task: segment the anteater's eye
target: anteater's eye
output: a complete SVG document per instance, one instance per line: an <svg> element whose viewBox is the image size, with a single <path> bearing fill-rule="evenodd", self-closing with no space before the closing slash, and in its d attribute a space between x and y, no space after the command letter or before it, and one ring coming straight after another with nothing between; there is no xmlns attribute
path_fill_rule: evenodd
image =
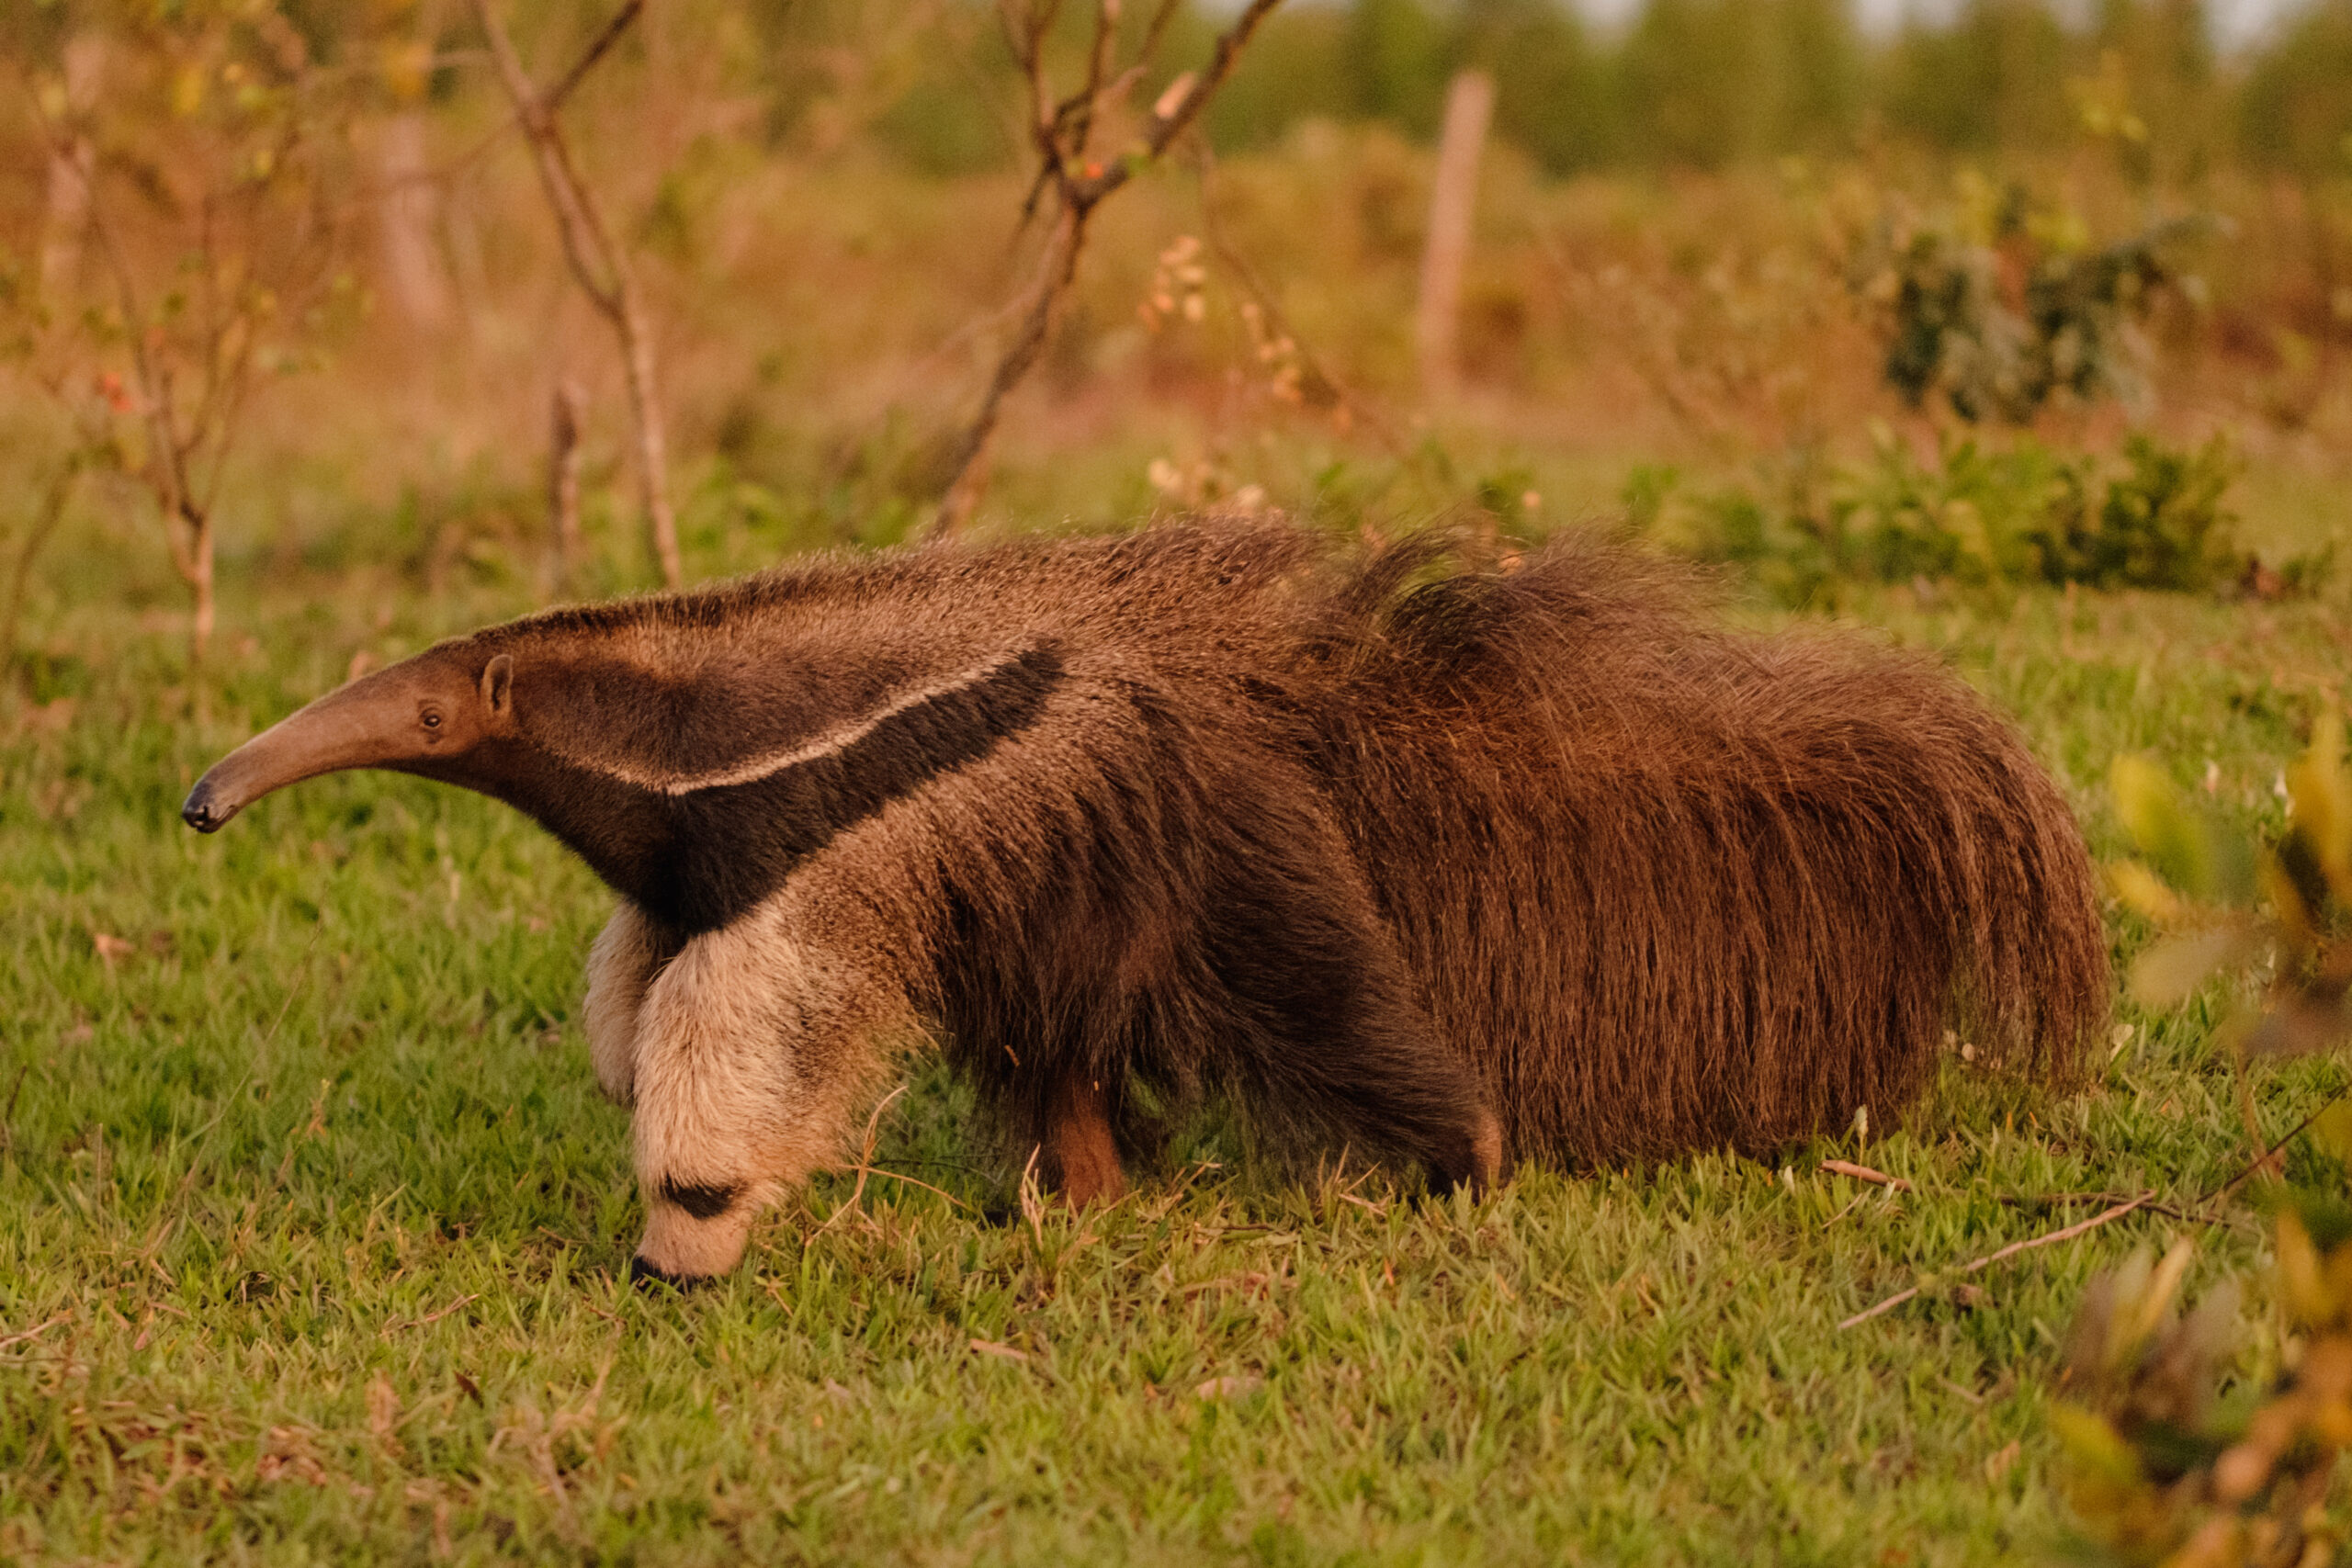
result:
<svg viewBox="0 0 2352 1568"><path fill-rule="evenodd" d="M429 730L437 729L442 724L442 716L436 711L427 711L422 716L421 721L424 727Z"/></svg>

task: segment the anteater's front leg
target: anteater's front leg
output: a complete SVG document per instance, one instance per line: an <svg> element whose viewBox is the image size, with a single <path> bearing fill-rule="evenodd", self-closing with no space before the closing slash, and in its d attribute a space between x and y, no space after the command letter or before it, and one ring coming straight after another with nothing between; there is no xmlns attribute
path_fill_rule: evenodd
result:
<svg viewBox="0 0 2352 1568"><path fill-rule="evenodd" d="M837 1157L883 1063L882 1043L910 1021L905 994L865 958L873 950L786 934L811 928L771 904L726 927L688 939L648 987L639 1011L635 1077L634 1150L649 1220L631 1272L680 1281L722 1274L739 1263L758 1210Z"/></svg>
<svg viewBox="0 0 2352 1568"><path fill-rule="evenodd" d="M640 1010L653 978L676 953L679 943L632 902L622 902L593 945L588 961L583 1018L594 1068L604 1093L616 1104L629 1105L634 1098Z"/></svg>

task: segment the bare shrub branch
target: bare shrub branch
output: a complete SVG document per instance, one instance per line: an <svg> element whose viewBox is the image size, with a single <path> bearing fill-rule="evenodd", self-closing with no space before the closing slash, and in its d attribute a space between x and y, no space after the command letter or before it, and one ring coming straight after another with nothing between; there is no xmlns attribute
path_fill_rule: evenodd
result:
<svg viewBox="0 0 2352 1568"><path fill-rule="evenodd" d="M12 668L19 655L18 641L23 608L36 559L62 520L74 488L89 458L86 446L72 448L52 473L17 549L5 608L0 608L0 669Z"/></svg>
<svg viewBox="0 0 2352 1568"><path fill-rule="evenodd" d="M1059 0L1000 0L1000 15L1009 46L1028 84L1032 137L1039 168L1021 214L1024 225L1043 197L1050 194L1057 210L1041 274L1016 332L999 359L977 413L956 446L950 476L930 531L935 536L953 534L968 520L986 490L989 449L1007 398L1034 367L1048 340L1057 304L1076 276L1090 221L1098 205L1159 158L1194 121L1227 76L1257 28L1281 0L1252 0L1218 38L1204 68L1178 77L1152 107L1137 143L1108 160L1089 157L1105 109L1139 82L1165 31L1171 7L1163 2L1150 21L1135 61L1114 74L1118 0L1098 0L1085 79L1075 93L1057 100L1047 76L1045 45L1059 9Z"/></svg>
<svg viewBox="0 0 2352 1568"><path fill-rule="evenodd" d="M665 416L657 384L655 347L640 287L626 248L616 240L592 188L581 175L557 118L556 107L642 11L644 0L628 0L550 93L541 94L526 70L491 0L473 0L473 8L503 85L531 148L570 267L587 299L612 328L621 348L631 413L637 436L642 501L665 584L673 589L683 584L683 568L667 487Z"/></svg>
<svg viewBox="0 0 2352 1568"><path fill-rule="evenodd" d="M585 412L585 393L577 382L566 378L559 383L552 395L548 482L549 521L556 552L556 585L559 594L574 592L583 553L580 520L580 434Z"/></svg>
<svg viewBox="0 0 2352 1568"><path fill-rule="evenodd" d="M319 72L302 38L273 13L243 32L210 15L168 13L120 29L102 53L119 90L68 94L54 115L38 91L26 96L51 158L52 213L68 217L40 292L0 300L9 331L6 353L65 411L76 432L68 473L112 469L134 479L156 504L175 568L192 591L191 653L200 660L215 628L215 502L248 405L266 379L299 367L337 295L347 217L335 195L349 186L341 158L353 106L350 86ZM206 114L202 74L189 63L228 48L251 91L233 117ZM108 306L74 299L78 262L91 256ZM11 639L30 560L28 553L10 589ZM185 105L154 91L164 80L198 84ZM46 504L29 542L35 550L57 520Z"/></svg>

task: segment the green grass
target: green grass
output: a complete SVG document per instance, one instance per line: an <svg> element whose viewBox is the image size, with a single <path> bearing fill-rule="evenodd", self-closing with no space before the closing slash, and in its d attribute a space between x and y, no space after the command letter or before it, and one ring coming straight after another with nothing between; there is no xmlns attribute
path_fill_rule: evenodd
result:
<svg viewBox="0 0 2352 1568"><path fill-rule="evenodd" d="M329 778L268 800L216 839L187 833L175 808L196 772L253 728L337 681L356 650L390 658L443 629L523 607L494 587L431 609L396 581L353 577L232 604L221 654L191 678L165 623L102 599L47 625L30 693L0 704L0 1559L38 1562L322 1561L1423 1562L1660 1562L1960 1563L2041 1554L2060 1538L2046 1422L2066 1327L2090 1275L2177 1226L2136 1216L1841 1333L1840 1318L1935 1271L2090 1211L2032 1200L2153 1188L2181 1203L2218 1187L2245 1158L2231 1063L2212 1047L2222 995L2134 1026L2089 1092L2060 1100L1958 1062L1900 1130L1750 1162L1720 1156L1577 1178L1534 1168L1487 1202L1416 1203L1357 1176L1283 1187L1213 1156L1151 1177L1114 1210L1006 1225L897 1179L830 1178L763 1224L741 1271L690 1297L617 1283L639 1224L624 1114L596 1097L577 1023L581 962L609 899L550 840L490 802L390 775ZM1854 607L1900 640L1939 648L2022 723L2074 792L2102 855L2120 851L2100 782L2119 750L2150 750L2234 820L2275 825L2277 770L2300 749L2312 703L2352 672L2342 607L2042 595L1922 609L1900 591ZM966 1102L921 1063L878 1127L880 1162L981 1207L1004 1200L1013 1173L965 1136ZM2275 1134L2346 1079L2340 1065L2311 1060L2258 1075L2259 1114ZM2200 1237L2192 1291L2263 1256L2257 1215L2243 1204ZM1825 1155L1861 1158L1916 1184L1892 1194L1822 1172Z"/></svg>

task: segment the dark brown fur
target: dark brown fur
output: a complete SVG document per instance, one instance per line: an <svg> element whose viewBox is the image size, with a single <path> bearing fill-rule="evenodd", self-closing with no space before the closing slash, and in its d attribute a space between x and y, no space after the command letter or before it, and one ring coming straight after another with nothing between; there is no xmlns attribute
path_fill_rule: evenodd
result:
<svg viewBox="0 0 2352 1568"><path fill-rule="evenodd" d="M1441 1184L1496 1177L1514 1155L1585 1164L1724 1145L1761 1151L1851 1117L1897 1114L1928 1077L1948 1021L2050 1077L2070 1073L2107 1008L2106 952L2086 855L2063 798L2010 731L1960 683L1925 661L1826 637L1734 637L1700 622L1681 578L1628 553L1571 539L1499 572L1424 543L1351 564L1285 527L1202 524L1125 537L823 560L703 592L550 614L461 638L327 699L335 741L305 743L302 715L220 765L190 799L190 821L215 828L254 795L324 766L398 766L498 795L556 830L629 900L599 950L589 1010L600 1076L638 1107L651 1269L689 1276L732 1264L749 1210L841 1145L897 1031L931 1031L1012 1133L1079 1199L1112 1195L1165 1114L1216 1093L1238 1096L1291 1146L1346 1145L1423 1163ZM407 739L362 763L349 738L433 702L465 710L462 748Z"/></svg>

